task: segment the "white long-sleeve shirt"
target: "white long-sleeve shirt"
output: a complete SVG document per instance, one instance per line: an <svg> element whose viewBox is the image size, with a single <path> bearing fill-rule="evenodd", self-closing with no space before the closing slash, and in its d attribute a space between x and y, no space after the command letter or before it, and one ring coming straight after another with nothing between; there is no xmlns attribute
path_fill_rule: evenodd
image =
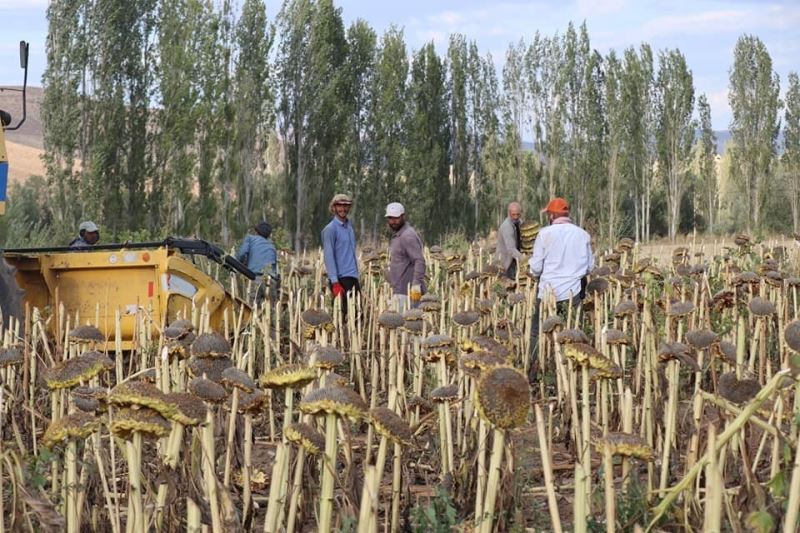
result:
<svg viewBox="0 0 800 533"><path fill-rule="evenodd" d="M580 280L594 268L594 260L589 234L581 228L571 223L556 223L541 229L535 241L532 255L529 261L530 273L539 277L538 297L543 298L550 290L554 293L557 301L563 301L575 296L580 293Z"/></svg>

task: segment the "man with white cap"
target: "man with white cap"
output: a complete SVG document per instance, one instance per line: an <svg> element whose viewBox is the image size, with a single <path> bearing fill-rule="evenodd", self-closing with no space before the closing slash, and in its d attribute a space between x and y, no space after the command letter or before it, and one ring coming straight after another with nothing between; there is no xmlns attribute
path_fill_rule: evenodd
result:
<svg viewBox="0 0 800 533"><path fill-rule="evenodd" d="M88 248L93 246L99 241L99 228L93 221L84 221L79 226L79 236L72 240L69 245L72 248Z"/></svg>
<svg viewBox="0 0 800 533"><path fill-rule="evenodd" d="M405 210L402 204L394 202L387 205L385 216L388 225L393 232L389 247L390 262L389 267L389 279L393 292L393 303L398 310L402 310L407 307L409 300L412 307L418 303L425 288L425 279L426 266L423 251L423 244L415 229L405 221Z"/></svg>
<svg viewBox="0 0 800 533"><path fill-rule="evenodd" d="M348 218L353 201L347 194L336 194L332 199L329 205L329 211L334 217L322 231L322 240L324 260L326 271L333 297L342 299L342 308L345 313L347 293L351 291L360 292L358 265L356 255L356 239L353 224Z"/></svg>

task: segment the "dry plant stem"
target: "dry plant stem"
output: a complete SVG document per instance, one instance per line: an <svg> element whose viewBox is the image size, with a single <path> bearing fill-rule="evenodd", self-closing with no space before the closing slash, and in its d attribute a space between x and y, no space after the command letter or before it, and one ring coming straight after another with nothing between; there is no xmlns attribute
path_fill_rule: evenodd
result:
<svg viewBox="0 0 800 533"><path fill-rule="evenodd" d="M333 507L334 479L334 469L336 468L337 448L337 442L336 438L337 428L337 418L335 414L326 414L326 448L324 457L323 476L321 486L319 522L318 532L322 533L329 533L331 530Z"/></svg>
<svg viewBox="0 0 800 533"><path fill-rule="evenodd" d="M271 479L269 495L263 532L268 533L274 533L278 531L278 523L280 504L279 497L280 489L283 484L284 463L288 463L288 447L285 443L281 442L277 444L275 460L273 465Z"/></svg>
<svg viewBox="0 0 800 533"><path fill-rule="evenodd" d="M674 432L678 398L677 399L678 392L679 370L678 362L674 360L668 361L669 388L669 392L664 433L662 456L662 466L660 475L659 490L664 491L667 485L669 470L669 462Z"/></svg>
<svg viewBox="0 0 800 533"><path fill-rule="evenodd" d="M207 409L206 424L203 430L203 439L202 443L203 453L203 469L204 479L206 486L206 495L209 501L212 518L212 529L213 533L222 533L223 530L217 495L217 481L215 469L214 420L214 413L211 409Z"/></svg>
<svg viewBox="0 0 800 533"><path fill-rule="evenodd" d="M708 449L711 451L706 469L706 498L704 507L705 511L703 531L712 533L721 531L721 519L722 503L724 488L724 483L717 459L717 453L713 451L715 448L716 431L714 425L709 426L708 445Z"/></svg>
<svg viewBox="0 0 800 533"><path fill-rule="evenodd" d="M792 531L796 531L798 524L798 516L800 513L800 446L797 446L790 484L789 497L786 517L785 518L783 531L787 532ZM795 398L800 397L800 384L795 385Z"/></svg>
<svg viewBox="0 0 800 533"><path fill-rule="evenodd" d="M66 455L65 460L67 464L67 499L66 503L67 511L67 532L72 533L78 532L80 528L78 521L77 494L78 481L77 472L77 444L74 438L70 438L66 448Z"/></svg>
<svg viewBox="0 0 800 533"><path fill-rule="evenodd" d="M302 487L302 481L305 458L305 450L301 445L298 450L292 486L286 529L286 533L294 533L296 525L296 521Z"/></svg>
<svg viewBox="0 0 800 533"><path fill-rule="evenodd" d="M575 481L574 486L573 517L573 531L576 533L587 533L586 493L584 487L586 478L583 467L579 463L575 463L574 472L574 477Z"/></svg>
<svg viewBox="0 0 800 533"><path fill-rule="evenodd" d="M587 516L591 514L591 465L590 420L590 410L589 371L587 365L581 365L582 392L582 442L580 443L581 449L581 465L584 471L585 480L584 486L586 497L586 510Z"/></svg>
<svg viewBox="0 0 800 533"><path fill-rule="evenodd" d="M100 449L101 443L99 434L95 432L92 436L93 444L92 448L97 466L100 475L105 498L113 533L119 533L120 529L120 519L118 510L112 503L111 493L109 489L104 463L100 454Z"/></svg>
<svg viewBox="0 0 800 533"><path fill-rule="evenodd" d="M695 478L708 462L710 453L717 453L735 435L740 431L761 405L765 401L779 388L782 380L790 374L790 370L786 369L776 373L741 412L716 439L715 449L707 451L677 484L670 488L659 504L653 509L653 517L646 530L651 530L682 493L691 486Z"/></svg>
<svg viewBox="0 0 800 533"><path fill-rule="evenodd" d="M244 416L245 421L244 432L244 454L243 477L243 488L242 497L243 505L242 516L247 517L250 510L252 494L251 483L252 460L253 438L253 432L252 415L246 413Z"/></svg>
<svg viewBox="0 0 800 533"><path fill-rule="evenodd" d="M486 444L488 436L487 425L486 421L481 417L479 421L477 466L478 470L477 475L477 486L475 498L475 525L478 526L483 513L483 501L486 482Z"/></svg>
<svg viewBox="0 0 800 533"><path fill-rule="evenodd" d="M607 441L603 447L604 463L605 501L606 523L606 532L613 533L616 529L615 498L614 477L613 460L610 445Z"/></svg>
<svg viewBox="0 0 800 533"><path fill-rule="evenodd" d="M402 478L402 469L401 465L402 455L402 449L400 444L394 443L394 450L393 471L392 494L391 532L395 533L399 530L400 512L400 498Z"/></svg>
<svg viewBox="0 0 800 533"><path fill-rule="evenodd" d="M227 443L225 457L225 464L224 469L223 484L226 488L230 486L231 471L232 451L234 448L233 442L235 433L237 414L239 401L239 389L235 386L232 392L231 407L228 419L227 438Z"/></svg>
<svg viewBox="0 0 800 533"><path fill-rule="evenodd" d="M484 505L484 511L483 518L480 524L479 533L489 533L493 530L494 510L497 494L499 490L499 485L501 468L501 464L504 452L505 436L505 430L495 428L493 432L493 443L492 452L490 460L490 468L486 494Z"/></svg>
<svg viewBox="0 0 800 533"><path fill-rule="evenodd" d="M126 521L126 531L129 533L139 533L145 531L145 523L142 489L141 474L141 461L142 439L141 433L137 431L133 433L132 441L126 441L129 472L129 514Z"/></svg>
<svg viewBox="0 0 800 533"><path fill-rule="evenodd" d="M561 523L555 491L552 468L552 461L547 439L542 411L540 406L537 403L534 408L543 471L551 522L554 533L562 533Z"/></svg>

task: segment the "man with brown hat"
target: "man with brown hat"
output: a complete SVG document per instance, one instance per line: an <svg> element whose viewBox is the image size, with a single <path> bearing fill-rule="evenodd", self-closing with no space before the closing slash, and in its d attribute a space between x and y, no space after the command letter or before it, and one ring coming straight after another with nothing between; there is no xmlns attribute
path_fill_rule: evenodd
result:
<svg viewBox="0 0 800 533"><path fill-rule="evenodd" d="M558 313L565 313L570 300L574 306L580 305L582 281L594 269L594 258L591 246L591 239L588 233L573 223L569 216L569 204L565 199L557 197L552 199L541 212L547 214L550 225L541 229L535 241L532 255L529 261L530 273L539 280L538 291L531 332L531 365L528 379L533 382L537 370L539 319L541 301L547 297L554 297Z"/></svg>
<svg viewBox="0 0 800 533"><path fill-rule="evenodd" d="M348 217L353 201L347 194L336 194L328 206L333 218L322 232L322 238L324 261L327 275L332 293L334 298L341 297L343 309L346 313L346 303L347 293L351 291L360 291L358 264L356 257L356 240L353 226Z"/></svg>

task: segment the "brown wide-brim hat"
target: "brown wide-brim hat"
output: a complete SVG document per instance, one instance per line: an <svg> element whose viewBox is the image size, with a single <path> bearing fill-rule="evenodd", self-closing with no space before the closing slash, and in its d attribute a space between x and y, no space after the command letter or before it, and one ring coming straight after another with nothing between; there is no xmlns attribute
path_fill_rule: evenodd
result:
<svg viewBox="0 0 800 533"><path fill-rule="evenodd" d="M346 194L341 193L334 195L329 205L329 211L333 214L335 205L352 205L353 203L352 198Z"/></svg>

